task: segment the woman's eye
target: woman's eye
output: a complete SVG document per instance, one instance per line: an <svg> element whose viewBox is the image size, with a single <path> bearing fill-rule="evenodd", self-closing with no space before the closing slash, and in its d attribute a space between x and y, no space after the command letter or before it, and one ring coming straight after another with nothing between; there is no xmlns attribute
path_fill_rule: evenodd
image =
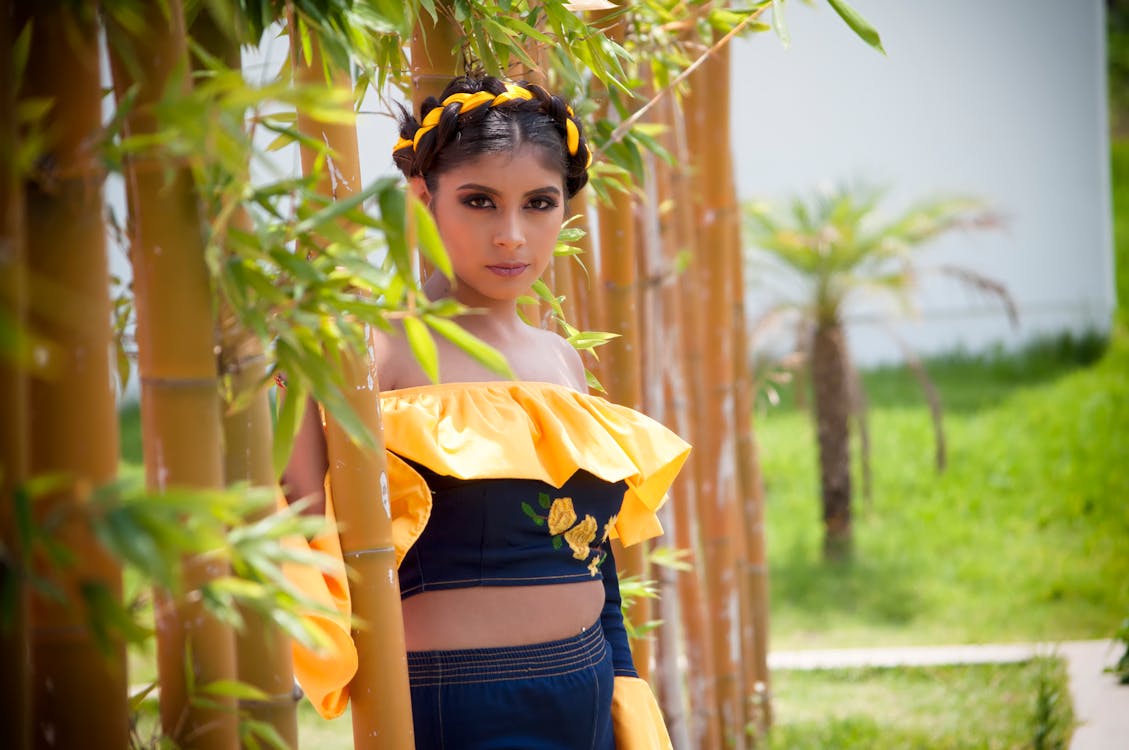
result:
<svg viewBox="0 0 1129 750"><path fill-rule="evenodd" d="M477 195L473 196L469 196L462 202L469 207L478 209L479 208L489 208L493 206L492 200L486 196Z"/></svg>
<svg viewBox="0 0 1129 750"><path fill-rule="evenodd" d="M554 200L543 197L538 197L530 200L528 205L532 208L536 210L546 211L554 208L558 205Z"/></svg>

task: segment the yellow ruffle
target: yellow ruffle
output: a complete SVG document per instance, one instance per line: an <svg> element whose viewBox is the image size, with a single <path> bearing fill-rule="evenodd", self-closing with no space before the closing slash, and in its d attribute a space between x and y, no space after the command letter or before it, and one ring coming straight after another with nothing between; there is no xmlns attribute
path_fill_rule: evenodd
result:
<svg viewBox="0 0 1129 750"><path fill-rule="evenodd" d="M627 546L663 534L656 512L663 505L668 490L689 453L690 446L663 425L641 413L598 397L553 384L521 382L486 382L431 385L385 392L381 397L385 443L389 451L443 474L465 479L516 478L541 480L558 488L580 468L608 482L626 481L628 488L612 534ZM421 516L430 511L430 494L424 486L410 507ZM410 547L416 537L397 539L398 554Z"/></svg>
<svg viewBox="0 0 1129 750"><path fill-rule="evenodd" d="M616 750L672 750L672 744L660 709L649 684L639 677L615 676L613 684L613 695L612 716Z"/></svg>
<svg viewBox="0 0 1129 750"><path fill-rule="evenodd" d="M319 648L310 648L295 640L291 641L294 674L305 693L320 715L326 718L335 718L343 713L348 703L347 687L358 667L358 655L350 633L351 601L347 578L332 502L327 493L325 529L311 540L297 539L286 542L327 554L335 563L330 571L290 563L283 569L289 581L325 610L303 613L304 619L318 629L324 641Z"/></svg>

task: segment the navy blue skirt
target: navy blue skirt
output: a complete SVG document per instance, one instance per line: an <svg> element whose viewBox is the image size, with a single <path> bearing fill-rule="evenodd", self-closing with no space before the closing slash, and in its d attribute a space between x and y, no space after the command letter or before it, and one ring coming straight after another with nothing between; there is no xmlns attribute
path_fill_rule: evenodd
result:
<svg viewBox="0 0 1129 750"><path fill-rule="evenodd" d="M417 750L614 750L611 711L614 676L610 647L598 623L576 637L524 646L440 651L407 652L416 745Z"/></svg>

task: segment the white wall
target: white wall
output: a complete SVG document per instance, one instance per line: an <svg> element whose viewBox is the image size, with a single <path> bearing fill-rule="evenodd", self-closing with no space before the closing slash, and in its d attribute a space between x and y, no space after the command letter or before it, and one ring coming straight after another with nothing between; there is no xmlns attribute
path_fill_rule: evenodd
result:
<svg viewBox="0 0 1129 750"><path fill-rule="evenodd" d="M775 201L844 180L865 180L888 188L891 210L939 194L971 194L985 198L1008 219L1004 231L957 234L937 241L924 256L929 262L962 264L1004 282L1019 306L1020 328L1013 332L996 302L948 283L923 284L920 320L895 326L921 352L947 351L961 345L975 350L998 342L1011 347L1034 336L1064 330L1106 330L1114 304L1106 115L1104 5L1100 0L947 0L854 0L855 7L879 30L888 56L878 54L858 39L826 4L788 3L789 49L767 32L738 42L733 51L734 150L740 196ZM898 350L864 305L856 310L849 332L857 360L872 362L899 358ZM750 282L750 308L762 307L768 296L753 277Z"/></svg>

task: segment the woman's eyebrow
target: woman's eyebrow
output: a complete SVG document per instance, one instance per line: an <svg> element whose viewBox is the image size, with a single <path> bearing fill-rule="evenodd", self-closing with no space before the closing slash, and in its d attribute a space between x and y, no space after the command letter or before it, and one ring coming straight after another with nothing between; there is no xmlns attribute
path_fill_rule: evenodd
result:
<svg viewBox="0 0 1129 750"><path fill-rule="evenodd" d="M466 183L458 187L458 190L472 190L481 192L496 196L500 196L501 192L494 188L476 183ZM561 193L561 189L553 185L548 185L525 192L524 196L528 196L533 194L548 193L552 193L559 196Z"/></svg>

